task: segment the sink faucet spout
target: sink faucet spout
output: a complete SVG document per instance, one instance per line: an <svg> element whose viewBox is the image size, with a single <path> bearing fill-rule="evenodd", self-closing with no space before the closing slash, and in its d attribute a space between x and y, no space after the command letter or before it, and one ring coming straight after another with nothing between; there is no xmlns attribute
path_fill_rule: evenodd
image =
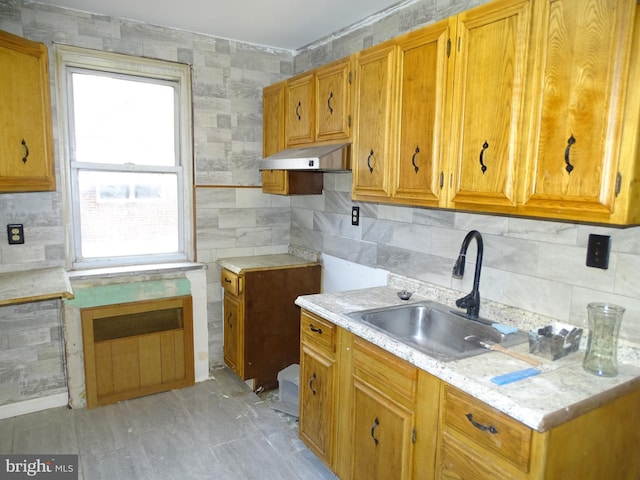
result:
<svg viewBox="0 0 640 480"><path fill-rule="evenodd" d="M483 242L481 234L475 230L469 231L463 240L458 258L453 268L452 276L455 278L462 278L464 274L464 270L466 259L466 253L471 240L475 239L477 244L477 248L474 279L472 291L466 296L456 300L456 305L460 308L466 308L468 316L476 318L479 316L480 302L479 284L482 265L483 249Z"/></svg>

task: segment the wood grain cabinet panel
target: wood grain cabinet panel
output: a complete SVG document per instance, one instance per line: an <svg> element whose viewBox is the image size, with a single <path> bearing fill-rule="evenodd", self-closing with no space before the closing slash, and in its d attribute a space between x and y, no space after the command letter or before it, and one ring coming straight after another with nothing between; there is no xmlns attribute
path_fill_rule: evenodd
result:
<svg viewBox="0 0 640 480"><path fill-rule="evenodd" d="M448 175L449 130L443 126L448 124L447 116L450 110L447 106L450 95L450 78L453 72L452 65L447 56L450 46L450 40L456 24L447 19L402 37L398 42L399 46L399 141L394 163L394 188L392 193L393 201L398 203L442 207L446 206L446 192L443 188L445 179Z"/></svg>
<svg viewBox="0 0 640 480"><path fill-rule="evenodd" d="M88 408L194 384L193 330L192 301L190 296L86 308L81 310L87 401Z"/></svg>
<svg viewBox="0 0 640 480"><path fill-rule="evenodd" d="M356 60L356 124L354 130L354 145L352 149L352 169L353 179L352 198L358 200L376 200L388 198L391 193L391 176L396 127L396 98L397 81L396 77L398 48L394 43L385 43L359 53Z"/></svg>
<svg viewBox="0 0 640 480"><path fill-rule="evenodd" d="M315 128L315 140L319 142L339 140L347 140L351 138L352 100L351 89L352 81L352 57L348 57L319 68L315 70L316 88L315 87L316 101L315 111L316 115Z"/></svg>
<svg viewBox="0 0 640 480"><path fill-rule="evenodd" d="M527 159L528 163L524 178L523 212L541 216L617 223L640 222L637 205L631 212L629 202L634 196L637 203L638 154L638 60L639 32L638 13L640 7L635 0L543 0L535 3L536 21L532 41L537 46L532 62L530 85L531 104Z"/></svg>
<svg viewBox="0 0 640 480"><path fill-rule="evenodd" d="M286 147L290 148L298 145L310 143L314 141L315 129L315 78L313 73L306 73L287 81L286 87L285 108L285 127Z"/></svg>
<svg viewBox="0 0 640 480"><path fill-rule="evenodd" d="M48 57L46 46L5 32L0 30L0 121L0 192L22 192L55 190L54 164Z"/></svg>
<svg viewBox="0 0 640 480"><path fill-rule="evenodd" d="M517 140L522 134L525 80L528 55L528 38L530 19L530 1L503 0L491 2L457 15L455 49L455 70L451 135L452 153L452 176L449 194L449 205L456 208L485 211L515 212L517 204L517 169L521 158L520 144Z"/></svg>

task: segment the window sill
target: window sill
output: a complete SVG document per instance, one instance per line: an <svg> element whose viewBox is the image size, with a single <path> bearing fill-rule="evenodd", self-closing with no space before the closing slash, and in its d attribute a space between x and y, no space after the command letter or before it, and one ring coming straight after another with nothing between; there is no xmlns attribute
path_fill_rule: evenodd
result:
<svg viewBox="0 0 640 480"><path fill-rule="evenodd" d="M154 275L188 271L206 269L206 265L201 263L191 262L180 262L178 263L155 264L102 268L69 271L68 276L70 280L98 279L101 278L119 278L129 276L150 275Z"/></svg>

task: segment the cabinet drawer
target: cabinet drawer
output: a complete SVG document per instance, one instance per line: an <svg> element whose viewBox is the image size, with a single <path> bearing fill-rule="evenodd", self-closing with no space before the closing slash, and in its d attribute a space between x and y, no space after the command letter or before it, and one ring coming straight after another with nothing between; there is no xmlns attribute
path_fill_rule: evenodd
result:
<svg viewBox="0 0 640 480"><path fill-rule="evenodd" d="M302 341L314 343L314 344L328 352L335 352L336 325L308 312L304 311L301 316L301 324L300 329Z"/></svg>
<svg viewBox="0 0 640 480"><path fill-rule="evenodd" d="M222 269L221 278L221 283L225 291L233 295L239 295L242 290L241 284L242 278L236 274L226 269Z"/></svg>
<svg viewBox="0 0 640 480"><path fill-rule="evenodd" d="M531 429L504 414L447 385L443 390L444 397L442 406L444 431L453 430L461 434L461 438L466 438L472 448L474 444L486 449L509 462L525 473L529 470L529 463L532 433Z"/></svg>
<svg viewBox="0 0 640 480"><path fill-rule="evenodd" d="M353 352L353 371L355 376L362 379L368 383L375 385L385 394L400 401L410 407L416 400L418 369L414 366L359 337L355 337Z"/></svg>

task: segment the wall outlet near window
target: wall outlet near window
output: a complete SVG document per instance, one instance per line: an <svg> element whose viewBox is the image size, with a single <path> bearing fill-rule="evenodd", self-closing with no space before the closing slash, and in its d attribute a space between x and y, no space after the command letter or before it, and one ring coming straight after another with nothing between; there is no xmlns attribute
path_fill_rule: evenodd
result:
<svg viewBox="0 0 640 480"><path fill-rule="evenodd" d="M24 244L24 235L23 224L7 224L8 243L9 245L20 244Z"/></svg>

